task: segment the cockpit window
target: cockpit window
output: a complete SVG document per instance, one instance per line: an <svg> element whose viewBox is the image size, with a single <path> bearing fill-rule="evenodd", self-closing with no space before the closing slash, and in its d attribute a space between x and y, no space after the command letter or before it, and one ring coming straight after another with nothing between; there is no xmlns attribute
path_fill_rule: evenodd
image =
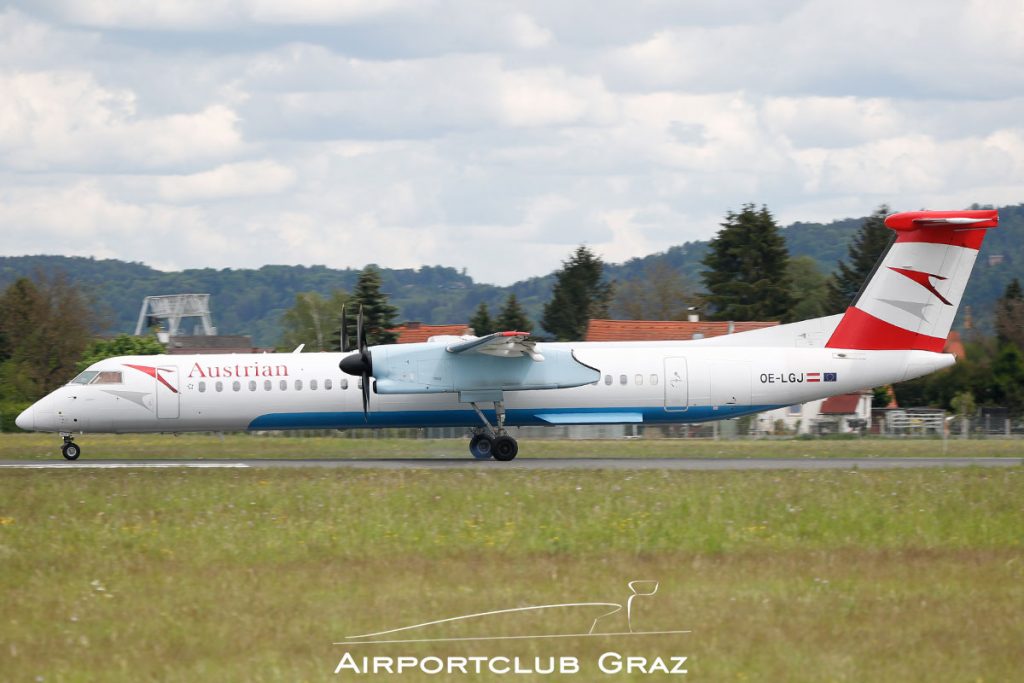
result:
<svg viewBox="0 0 1024 683"><path fill-rule="evenodd" d="M123 380L121 371L99 371L97 375L89 384L121 384Z"/></svg>
<svg viewBox="0 0 1024 683"><path fill-rule="evenodd" d="M87 384L99 373L96 371L85 371L70 381L71 384L79 384L83 385Z"/></svg>

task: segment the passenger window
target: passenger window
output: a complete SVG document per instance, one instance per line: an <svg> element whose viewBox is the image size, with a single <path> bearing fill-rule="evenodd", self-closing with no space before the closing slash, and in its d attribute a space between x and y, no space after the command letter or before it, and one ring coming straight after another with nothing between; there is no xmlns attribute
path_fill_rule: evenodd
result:
<svg viewBox="0 0 1024 683"><path fill-rule="evenodd" d="M215 389L218 393L219 392L223 391L223 384L221 381L217 381L215 385Z"/></svg>
<svg viewBox="0 0 1024 683"><path fill-rule="evenodd" d="M232 387L233 391L237 392L240 391L241 386L240 382L236 380L232 383Z"/></svg>
<svg viewBox="0 0 1024 683"><path fill-rule="evenodd" d="M651 374L650 377L650 384L653 385L657 385L658 383L658 375L656 374Z"/></svg>
<svg viewBox="0 0 1024 683"><path fill-rule="evenodd" d="M203 394L206 390L206 384L203 380L198 383L198 391Z"/></svg>
<svg viewBox="0 0 1024 683"><path fill-rule="evenodd" d="M343 390L347 390L349 385L347 378L343 378L340 382L340 388Z"/></svg>
<svg viewBox="0 0 1024 683"><path fill-rule="evenodd" d="M625 385L628 383L628 379L627 375L623 374L621 375L620 376L620 383L621 385Z"/></svg>
<svg viewBox="0 0 1024 683"><path fill-rule="evenodd" d="M119 371L100 371L90 383L93 384L120 384L123 382L122 377L122 373Z"/></svg>
<svg viewBox="0 0 1024 683"><path fill-rule="evenodd" d="M301 390L303 385L302 380L295 380L295 389L297 390Z"/></svg>
<svg viewBox="0 0 1024 683"><path fill-rule="evenodd" d="M312 379L309 384L310 391L311 390L317 390L318 383L316 379Z"/></svg>
<svg viewBox="0 0 1024 683"><path fill-rule="evenodd" d="M250 380L249 383L249 391L252 392L256 391L257 387L257 384L255 380Z"/></svg>
<svg viewBox="0 0 1024 683"><path fill-rule="evenodd" d="M272 381L270 380L265 380L264 383L264 390L268 391L272 390Z"/></svg>
<svg viewBox="0 0 1024 683"><path fill-rule="evenodd" d="M605 384L610 386L611 385L613 381L613 377L610 375L605 375L604 382Z"/></svg>
<svg viewBox="0 0 1024 683"><path fill-rule="evenodd" d="M287 390L287 381L282 379L279 384L280 390L284 391Z"/></svg>
<svg viewBox="0 0 1024 683"><path fill-rule="evenodd" d="M331 390L332 388L332 380L330 379L325 379L324 382L324 389L327 390Z"/></svg>

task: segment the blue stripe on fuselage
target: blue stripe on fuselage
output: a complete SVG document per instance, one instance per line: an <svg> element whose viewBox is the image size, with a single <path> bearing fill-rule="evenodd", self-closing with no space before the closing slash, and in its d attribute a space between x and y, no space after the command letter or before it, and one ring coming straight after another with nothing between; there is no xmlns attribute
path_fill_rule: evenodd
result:
<svg viewBox="0 0 1024 683"><path fill-rule="evenodd" d="M317 412L271 413L256 417L248 426L249 430L328 429L372 427L473 427L482 424L473 410L450 410L370 412L365 420L362 412ZM599 415L640 413L645 424L662 424L704 422L762 412L782 407L777 405L760 405L756 406L692 406L684 411L667 411L663 408L650 407L580 408L509 409L506 413L506 426L550 426L551 422L541 417L560 414L593 415L596 419L578 424L596 423L609 424L600 419ZM496 422L496 413L492 410L482 410L492 424Z"/></svg>

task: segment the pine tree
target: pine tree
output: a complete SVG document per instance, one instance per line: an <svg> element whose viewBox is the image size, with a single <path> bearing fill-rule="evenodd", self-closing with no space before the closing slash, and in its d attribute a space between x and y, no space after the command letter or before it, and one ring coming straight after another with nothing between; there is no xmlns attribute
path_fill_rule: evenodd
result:
<svg viewBox="0 0 1024 683"><path fill-rule="evenodd" d="M368 344L373 345L394 343L397 339L397 334L391 331L395 326L394 319L398 312L397 308L389 303L387 295L381 291L382 280L379 270L372 264L365 267L360 274L352 295L352 326L350 330L353 346L355 342L355 317L362 307L364 325Z"/></svg>
<svg viewBox="0 0 1024 683"><path fill-rule="evenodd" d="M485 302L481 302L477 308L474 314L469 321L469 327L473 328L474 334L481 337L495 332L495 324L490 315L488 306Z"/></svg>
<svg viewBox="0 0 1024 683"><path fill-rule="evenodd" d="M532 324L525 314L517 299L515 294L509 294L495 322L495 331L531 331Z"/></svg>
<svg viewBox="0 0 1024 683"><path fill-rule="evenodd" d="M553 289L552 298L544 307L541 325L561 341L583 340L590 319L607 317L609 304L613 293L613 285L603 281L603 261L582 244L556 273L556 282Z"/></svg>
<svg viewBox="0 0 1024 683"><path fill-rule="evenodd" d="M883 204L870 216L864 222L848 248L848 262L839 261L837 270L829 284L829 291L827 308L830 313L842 313L849 307L893 239L894 233L885 226L884 221L890 210L888 206Z"/></svg>
<svg viewBox="0 0 1024 683"><path fill-rule="evenodd" d="M789 260L787 248L776 223L766 207L756 210L753 204L748 204L738 213L728 212L719 232L709 245L709 250L702 262L709 269L702 272L712 310L708 318L720 320L789 320L794 303L788 270Z"/></svg>

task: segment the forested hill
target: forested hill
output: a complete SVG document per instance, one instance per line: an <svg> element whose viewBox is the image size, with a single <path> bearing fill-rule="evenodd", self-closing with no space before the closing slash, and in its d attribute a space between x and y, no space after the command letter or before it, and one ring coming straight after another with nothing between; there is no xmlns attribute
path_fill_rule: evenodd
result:
<svg viewBox="0 0 1024 683"><path fill-rule="evenodd" d="M65 274L103 307L110 332L133 332L143 298L148 295L194 292L211 293L213 319L222 334L251 334L258 345L275 345L280 335L280 315L293 304L297 292L316 291L326 294L335 289L351 290L360 272L354 269L333 269L322 266L267 266L257 269L192 269L179 272L161 272L140 263L61 256L0 257L0 287L6 288L15 278L40 272ZM497 312L508 293L515 293L532 320L538 320L553 283L553 275L525 280L506 287L478 283L452 267L426 266L416 269L381 269L383 288L400 310L399 319L438 323L467 321L481 301L487 303ZM1011 278L1024 275L1024 205L1000 207L1001 227L990 232L965 296L965 304L972 306L976 320L985 325L995 302ZM846 257L847 245L863 219L854 217L825 224L797 223L782 229L791 255L806 255L814 258L823 272L830 273L838 260ZM664 252L606 267L608 278L625 282L642 277L645 269L662 260L685 275L697 287L700 283L701 259L708 249L706 240L677 245ZM1002 263L989 265L992 256L1002 256Z"/></svg>

